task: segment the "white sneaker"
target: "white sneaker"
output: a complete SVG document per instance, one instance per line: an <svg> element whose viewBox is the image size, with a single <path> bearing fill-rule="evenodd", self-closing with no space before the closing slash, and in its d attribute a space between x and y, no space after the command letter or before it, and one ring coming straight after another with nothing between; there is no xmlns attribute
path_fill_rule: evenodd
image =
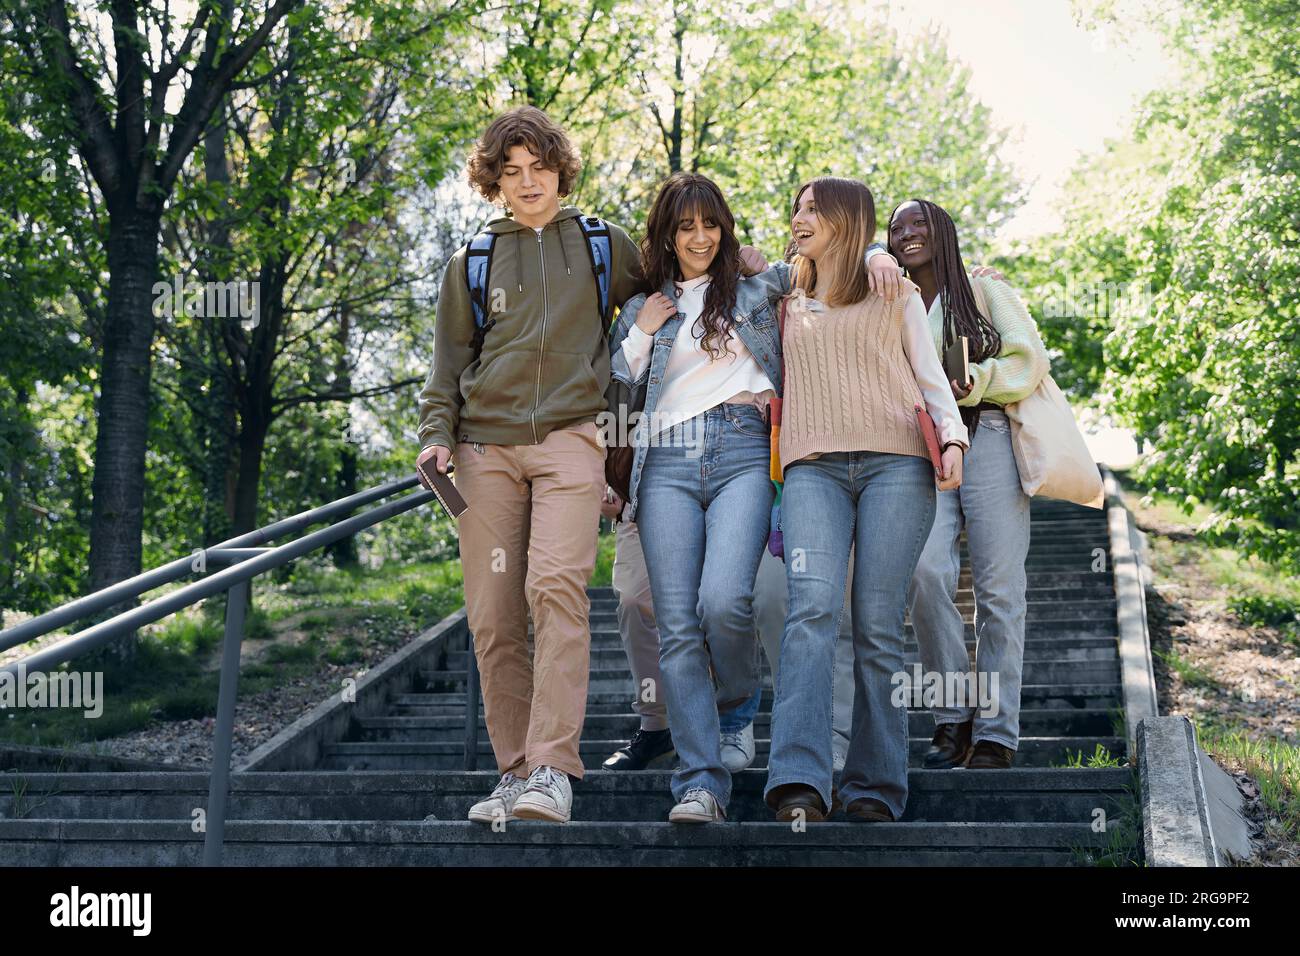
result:
<svg viewBox="0 0 1300 956"><path fill-rule="evenodd" d="M545 765L535 769L528 779L526 787L514 804L514 812L517 819L542 820L561 823L568 823L571 817L572 791L568 775L554 768Z"/></svg>
<svg viewBox="0 0 1300 956"><path fill-rule="evenodd" d="M513 812L515 803L524 790L527 784L524 779L508 772L502 776L495 788L488 797L472 806L468 814L468 819L473 822L490 824L498 820L510 821L517 819Z"/></svg>
<svg viewBox="0 0 1300 956"><path fill-rule="evenodd" d="M708 790L701 788L691 788L683 796L682 800L673 807L669 815L669 821L673 823L702 823L721 822L725 820L725 812L719 805L714 795Z"/></svg>
<svg viewBox="0 0 1300 956"><path fill-rule="evenodd" d="M756 749L754 739L753 726L752 722L740 731L733 733L723 733L720 738L722 764L731 773L737 773L749 767L755 758Z"/></svg>

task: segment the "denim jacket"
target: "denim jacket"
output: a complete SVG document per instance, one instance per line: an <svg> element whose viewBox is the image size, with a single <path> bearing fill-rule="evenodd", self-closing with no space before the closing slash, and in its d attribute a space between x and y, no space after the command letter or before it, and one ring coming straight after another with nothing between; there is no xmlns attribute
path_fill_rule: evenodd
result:
<svg viewBox="0 0 1300 956"><path fill-rule="evenodd" d="M764 282L756 276L738 282L732 329L766 373L778 395L782 392L781 349L774 298L782 294L781 281L777 276L767 276ZM632 297L623 307L610 340L612 377L629 386L646 385L646 399L640 422L648 424L655 412L671 351L684 316L681 312L666 321L654 335L650 363L639 379L634 381L621 347L647 298L644 294ZM639 481L649 443L641 433L646 427L638 423L630 485L631 500L625 512L626 520L635 521ZM676 301L671 280L661 290L665 296Z"/></svg>

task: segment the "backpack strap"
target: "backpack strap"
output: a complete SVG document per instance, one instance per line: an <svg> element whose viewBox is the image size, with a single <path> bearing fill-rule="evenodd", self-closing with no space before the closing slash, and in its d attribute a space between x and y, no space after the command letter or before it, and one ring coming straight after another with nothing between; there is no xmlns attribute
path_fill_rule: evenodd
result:
<svg viewBox="0 0 1300 956"><path fill-rule="evenodd" d="M596 284L602 328L607 328L610 320L610 288L612 269L612 252L611 233L608 225L598 217L590 216L578 217L578 224L585 238Z"/></svg>
<svg viewBox="0 0 1300 956"><path fill-rule="evenodd" d="M475 327L472 343L476 360L481 351L486 334L495 324L495 319L488 320L489 309L487 293L492 257L498 235L487 230L473 237L468 244L465 259L466 280L469 291Z"/></svg>

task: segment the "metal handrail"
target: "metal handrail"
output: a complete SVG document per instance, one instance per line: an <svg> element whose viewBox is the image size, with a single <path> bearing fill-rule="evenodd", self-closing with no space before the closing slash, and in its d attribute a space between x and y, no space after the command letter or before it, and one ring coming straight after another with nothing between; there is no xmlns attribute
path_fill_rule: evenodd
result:
<svg viewBox="0 0 1300 956"><path fill-rule="evenodd" d="M82 597L0 632L0 652L30 641L52 631L191 574L194 557L193 553ZM284 519L225 541L203 550L209 553L216 550L262 545L308 526L333 518L417 484L419 478L412 476L388 482Z"/></svg>
<svg viewBox="0 0 1300 956"><path fill-rule="evenodd" d="M0 668L0 673L19 675L56 666L224 590L227 594L225 630L204 844L204 866L220 865L223 850L235 708L244 621L252 578L383 521L437 499L432 491L422 490L368 510L275 548L259 545L419 484L416 476L385 483L253 531L204 550L205 559L230 566L161 597L114 615L35 653ZM192 554L76 600L0 633L0 651L7 650L195 571ZM468 651L466 702L465 760L467 769L477 769L478 677L471 636Z"/></svg>

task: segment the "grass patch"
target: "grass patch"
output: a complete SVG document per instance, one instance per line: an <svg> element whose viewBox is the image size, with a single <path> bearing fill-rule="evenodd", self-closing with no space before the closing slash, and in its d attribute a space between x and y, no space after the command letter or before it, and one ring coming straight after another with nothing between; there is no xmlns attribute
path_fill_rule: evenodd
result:
<svg viewBox="0 0 1300 956"><path fill-rule="evenodd" d="M1228 604L1230 608L1245 625L1257 627L1272 627L1278 629L1285 642L1300 646L1300 602L1287 597L1256 595L1230 597Z"/></svg>
<svg viewBox="0 0 1300 956"><path fill-rule="evenodd" d="M248 610L245 619L243 631L243 637L247 640L270 640L274 635L274 630L270 616L262 607L254 606Z"/></svg>
<svg viewBox="0 0 1300 956"><path fill-rule="evenodd" d="M1099 846L1073 847L1072 851L1079 864L1100 867L1139 867L1144 865L1142 840L1143 824L1141 813L1140 784L1137 775L1133 774L1124 797L1120 798L1117 812L1104 818L1093 817L1093 827L1104 826L1104 840Z"/></svg>
<svg viewBox="0 0 1300 956"><path fill-rule="evenodd" d="M199 655L212 651L220 645L224 633L222 624L201 610L189 609L159 623L149 634L163 647L184 655Z"/></svg>
<svg viewBox="0 0 1300 956"><path fill-rule="evenodd" d="M341 641L329 648L325 655L326 659L335 665L344 665L362 659L363 647L353 636L349 635Z"/></svg>
<svg viewBox="0 0 1300 956"><path fill-rule="evenodd" d="M1300 609L1300 576L1280 574L1277 569L1258 559L1245 556L1233 548L1210 543L1198 530L1210 520L1212 509L1193 499L1174 498L1155 487L1138 482L1127 472L1116 470L1115 475L1130 498L1129 503L1140 526L1156 529L1157 533L1149 536L1151 566L1158 579L1167 581L1190 577L1207 591L1214 590L1227 595L1229 604L1241 602L1247 614L1254 612L1284 614L1287 608L1291 609L1290 620L1294 622ZM1257 624L1266 622L1248 619L1238 611L1243 623Z"/></svg>
<svg viewBox="0 0 1300 956"><path fill-rule="evenodd" d="M1183 657L1174 649L1165 650L1153 647L1152 654L1169 668L1171 672L1176 673L1185 685L1192 687L1200 687L1208 689L1219 689L1223 686L1212 674Z"/></svg>
<svg viewBox="0 0 1300 956"><path fill-rule="evenodd" d="M1255 739L1239 728L1224 725L1216 720L1193 717L1199 744L1208 752L1224 762L1238 766L1256 780L1260 789L1260 800L1268 812L1282 822L1288 841L1300 842L1300 748L1275 738Z"/></svg>
<svg viewBox="0 0 1300 956"><path fill-rule="evenodd" d="M1082 750L1071 753L1067 752L1065 762L1059 766L1070 769L1112 769L1127 766L1127 761L1111 754L1107 748L1098 742L1093 753L1085 756Z"/></svg>

